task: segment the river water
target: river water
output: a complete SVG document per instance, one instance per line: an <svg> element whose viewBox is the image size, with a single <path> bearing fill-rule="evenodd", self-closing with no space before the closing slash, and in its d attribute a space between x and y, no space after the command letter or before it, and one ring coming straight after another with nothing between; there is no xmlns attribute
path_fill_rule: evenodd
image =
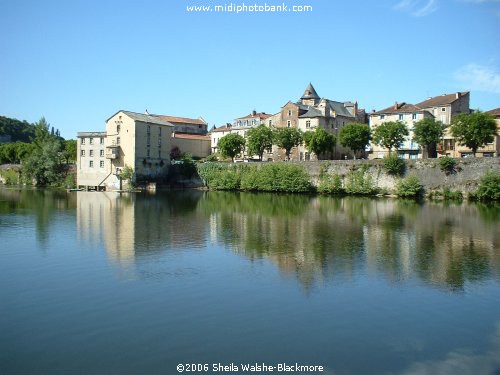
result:
<svg viewBox="0 0 500 375"><path fill-rule="evenodd" d="M323 366L323 372L302 369L294 374L499 374L500 366L500 206L411 202L384 199L315 197L309 196L189 191L134 195L113 193L38 191L0 188L0 374L177 374L177 365L184 365L184 372L200 363L199 373L243 373L242 364L276 366L273 373L281 366Z"/></svg>

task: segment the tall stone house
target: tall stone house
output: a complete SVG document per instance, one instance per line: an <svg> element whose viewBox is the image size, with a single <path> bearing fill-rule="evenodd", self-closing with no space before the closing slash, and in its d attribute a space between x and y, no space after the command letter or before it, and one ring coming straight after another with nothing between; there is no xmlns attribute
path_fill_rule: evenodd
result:
<svg viewBox="0 0 500 375"><path fill-rule="evenodd" d="M207 134L207 123L202 119L192 119L180 117L157 115L121 110L106 120L106 132L78 132L77 137L77 185L86 189L99 190L108 190L123 189L121 174L125 166L130 166L134 171L134 180L161 181L167 176L170 163L170 157L173 147L177 147L181 152L188 152L197 157L204 157L210 155L210 138Z"/></svg>
<svg viewBox="0 0 500 375"><path fill-rule="evenodd" d="M415 159L422 158L422 147L412 140L413 136L414 123L425 118L433 118L441 122L446 125L450 125L454 116L460 113L470 113L469 103L470 97L470 92L459 92L451 94L445 94L430 98L417 104L403 103L396 102L394 105L380 111L375 111L369 114L369 122L371 130L374 131L380 124L390 121L403 121L408 127L409 131L409 135L398 149L398 153L402 158L409 159ZM455 141L448 129L438 147L438 152L442 155L458 156L455 151ZM369 148L369 158L372 159L382 158L388 154L388 150L372 143Z"/></svg>

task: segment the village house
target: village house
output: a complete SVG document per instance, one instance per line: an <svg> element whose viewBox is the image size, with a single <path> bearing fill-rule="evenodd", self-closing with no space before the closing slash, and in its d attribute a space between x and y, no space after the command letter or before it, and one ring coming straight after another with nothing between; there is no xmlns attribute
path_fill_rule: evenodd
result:
<svg viewBox="0 0 500 375"><path fill-rule="evenodd" d="M445 94L430 98L415 105L407 103L396 103L392 106L380 111L375 111L369 114L369 122L372 132L382 123L392 121L401 121L407 125L409 131L409 135L398 149L398 153L402 158L409 159L413 159L422 158L422 147L412 140L413 136L414 123L425 118L433 118L448 126L456 114L463 113L470 113L469 102L470 95L469 92L459 92L451 94ZM445 133L443 140L438 147L438 151L443 155L449 155L455 157L460 157L455 152L455 141L448 129ZM388 150L372 143L369 148L369 158L374 159L383 158L388 154Z"/></svg>

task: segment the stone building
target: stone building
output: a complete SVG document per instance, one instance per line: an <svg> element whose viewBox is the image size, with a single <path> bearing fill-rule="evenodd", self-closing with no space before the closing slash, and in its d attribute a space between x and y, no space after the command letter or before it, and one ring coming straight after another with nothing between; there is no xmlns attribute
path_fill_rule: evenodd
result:
<svg viewBox="0 0 500 375"><path fill-rule="evenodd" d="M106 132L78 132L77 136L77 185L80 187L90 187L96 190L105 190L105 186L104 182L109 175L111 168L111 160L105 157L106 151Z"/></svg>
<svg viewBox="0 0 500 375"><path fill-rule="evenodd" d="M433 118L441 122L446 125L450 124L455 115L462 113L470 113L469 102L470 92L458 92L451 94L445 94L430 98L415 105L407 103L398 103L383 110L370 113L369 118L370 127L372 131L378 127L382 123L390 121L402 121L407 125L410 133L398 150L400 156L407 159L413 159L422 158L422 149L417 143L412 141L414 123L425 118ZM438 151L443 155L449 155L455 157L459 156L455 151L455 141L448 129L442 142L438 147ZM388 150L371 143L369 157L371 159L382 158L388 154Z"/></svg>
<svg viewBox="0 0 500 375"><path fill-rule="evenodd" d="M416 159L422 157L421 149L420 145L412 140L414 123L425 118L434 118L434 116L428 111L411 104L405 103L396 103L392 106L380 111L374 112L369 115L370 127L372 132L381 124L388 122L402 121L408 127L409 133L402 145L399 147L398 152L401 157L405 159ZM389 151L387 149L375 144L371 144L370 149L369 159L380 159L388 155Z"/></svg>
<svg viewBox="0 0 500 375"><path fill-rule="evenodd" d="M106 121L106 132L92 133L78 133L77 150L77 185L88 189L103 190L123 189L121 173L126 165L134 169L134 180L160 180L166 177L170 160L171 138L174 125L156 116L120 110ZM95 144L98 138L99 145Z"/></svg>
<svg viewBox="0 0 500 375"><path fill-rule="evenodd" d="M320 126L328 132L336 135L338 140L338 134L341 128L346 124L356 122L365 122L365 110L359 110L357 102L342 102L321 98L319 96L310 82L299 101L295 102L290 101L281 108L281 111L267 119L267 125L277 128L281 128L286 127L299 129L303 131L313 131ZM310 155L304 145L292 148L290 160L313 160L317 159L317 155ZM342 159L352 156L352 151L344 148L337 143L337 144L331 155L323 155L323 157L335 159ZM273 151L272 156L268 154L268 159L277 160L285 160L285 151L273 146Z"/></svg>

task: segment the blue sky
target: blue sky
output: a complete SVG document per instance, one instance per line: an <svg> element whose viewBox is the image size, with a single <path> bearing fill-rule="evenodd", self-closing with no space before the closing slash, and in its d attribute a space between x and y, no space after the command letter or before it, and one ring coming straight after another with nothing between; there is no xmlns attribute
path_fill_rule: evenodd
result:
<svg viewBox="0 0 500 375"><path fill-rule="evenodd" d="M280 5L283 1L168 0L154 1L27 1L0 1L0 114L33 122L43 116L67 138L74 138L77 131L103 130L105 120L119 109L187 117L204 117L211 125L221 125L254 110L275 113L289 100L297 100L311 81L321 97L339 101L356 100L367 110L384 108L398 101L416 103L430 96L466 90L471 90L471 107L485 110L500 107L500 0L380 0L376 1L284 0L287 5L310 5L313 12L247 13L186 12L187 5L263 4Z"/></svg>

